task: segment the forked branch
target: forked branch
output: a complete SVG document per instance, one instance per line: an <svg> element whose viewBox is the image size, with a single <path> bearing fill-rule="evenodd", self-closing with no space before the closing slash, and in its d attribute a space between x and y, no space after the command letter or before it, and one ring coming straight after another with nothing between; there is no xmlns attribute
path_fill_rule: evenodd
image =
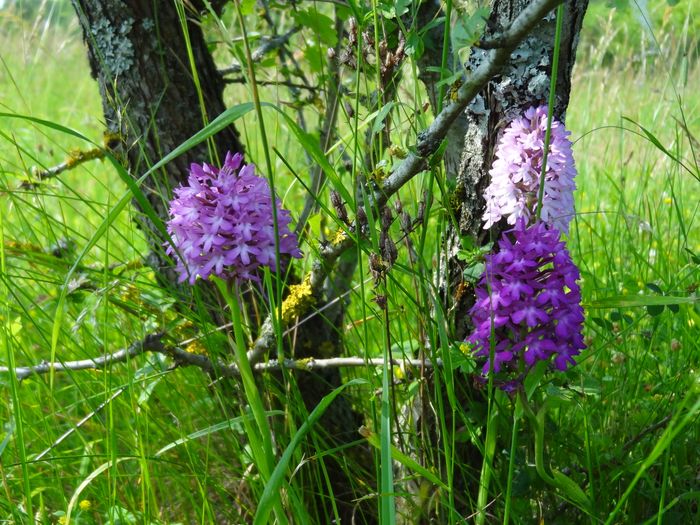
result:
<svg viewBox="0 0 700 525"><path fill-rule="evenodd" d="M427 129L419 133L415 147L384 181L382 187L375 191L367 205L380 208L403 186L419 173L426 169L429 157L436 152L451 126L468 105L507 62L511 53L546 14L560 4L564 0L535 0L517 16L508 28L493 38L501 45L487 51L484 59L479 67L469 74L462 85ZM345 240L335 245L329 245L321 249L319 260L314 263L309 278L314 296L319 297L323 283L339 256L355 244L352 236L347 236ZM272 318L268 317L264 323L259 335L248 355L251 364L257 363L276 346L275 333ZM356 221L354 231L359 233L360 229Z"/></svg>

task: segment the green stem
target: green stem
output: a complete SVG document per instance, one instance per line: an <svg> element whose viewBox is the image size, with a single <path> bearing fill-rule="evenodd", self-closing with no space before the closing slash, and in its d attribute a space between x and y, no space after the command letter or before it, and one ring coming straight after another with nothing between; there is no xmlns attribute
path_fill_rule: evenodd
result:
<svg viewBox="0 0 700 525"><path fill-rule="evenodd" d="M443 36L442 51L440 77L440 84L437 101L437 109L436 114L439 114L442 109L445 86L442 82L447 65L447 61L450 48L449 42L450 40L450 28L452 8L452 0L446 0L445 5L445 19Z"/></svg>
<svg viewBox="0 0 700 525"><path fill-rule="evenodd" d="M382 373L381 420L381 447L380 451L381 471L381 511L382 523L393 524L396 520L396 511L394 491L393 468L393 463L391 455L393 442L392 437L391 412L391 405L390 376L392 364L391 355L391 340L388 305L384 305L385 344L384 351L384 361ZM387 285L382 283L382 292L387 296Z"/></svg>
<svg viewBox="0 0 700 525"><path fill-rule="evenodd" d="M475 521L476 525L484 525L486 516L485 509L487 503L489 486L493 459L495 452L497 417L498 414L494 407L494 366L496 339L495 332L494 310L493 305L490 305L491 318L490 329L489 352L489 366L487 386L488 405L487 414L487 427L486 440L484 450L484 457L481 468L479 490L477 498L477 513ZM489 297L492 297L492 289L490 283L490 277L487 272L487 284L489 293Z"/></svg>
<svg viewBox="0 0 700 525"><path fill-rule="evenodd" d="M586 494L573 480L557 470L551 468L551 474L545 469L544 450L544 430L547 405L546 401L539 410L535 414L530 406L524 391L520 389L519 397L525 413L531 424L535 434L535 464L537 473L545 482L554 487L567 499L575 504L590 515L594 514L590 498Z"/></svg>
<svg viewBox="0 0 700 525"><path fill-rule="evenodd" d="M547 163L551 137L551 126L556 96L556 88L561 42L561 37L563 21L564 5L560 4L557 9L556 27L550 83L550 87L548 103L547 120L543 154L536 214L536 219L540 221L545 185L545 176L547 168Z"/></svg>
<svg viewBox="0 0 700 525"><path fill-rule="evenodd" d="M246 56L248 77L261 135L261 139L266 165L267 175L272 201L272 212L274 232L276 267L279 271L281 261L279 239L278 212L277 208L273 169L262 110L262 105L260 99L249 41L240 5L240 0L235 0L234 4L239 21ZM281 301L282 293L280 280L276 278L274 295L275 315L270 316L275 322L276 328L281 326L282 322ZM277 341L278 359L284 360L282 339L278 336Z"/></svg>
<svg viewBox="0 0 700 525"><path fill-rule="evenodd" d="M263 482L266 484L269 480L273 470L273 461L275 457L271 436L271 432L261 397L257 387L247 354L247 346L243 328L241 307L239 302L240 294L237 286L234 282L232 294L226 282L218 278L214 278L215 282L228 304L232 314L232 321L234 336L234 351L244 389L245 394L257 428L246 428L249 435L249 441L255 462ZM275 507L276 516L280 523L287 523L286 517L284 513L278 495Z"/></svg>
<svg viewBox="0 0 700 525"><path fill-rule="evenodd" d="M484 451L484 458L481 471L479 485L479 490L477 498L477 513L475 521L476 525L481 525L485 524L486 514L485 510L488 503L488 495L490 482L492 471L492 465L495 452L498 431L498 411L494 406L493 399L489 407L489 414L487 418L487 427Z"/></svg>
<svg viewBox="0 0 700 525"><path fill-rule="evenodd" d="M517 433L519 417L517 407L514 405L513 416L513 423L511 435L511 442L507 482L504 517L503 522L506 525L509 523L511 509L512 491L512 482L514 473L516 450L517 452L517 447L518 431ZM516 398L516 404L519 402Z"/></svg>

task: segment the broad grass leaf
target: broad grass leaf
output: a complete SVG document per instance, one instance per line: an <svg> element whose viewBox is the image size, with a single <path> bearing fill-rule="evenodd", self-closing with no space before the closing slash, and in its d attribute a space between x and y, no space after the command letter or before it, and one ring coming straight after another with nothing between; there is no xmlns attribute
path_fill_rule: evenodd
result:
<svg viewBox="0 0 700 525"><path fill-rule="evenodd" d="M292 438L266 484L260 499L254 519L254 525L260 525L267 524L270 515L279 496L279 491L284 483L286 473L295 450L309 431L339 394L349 386L355 386L369 383L363 379L354 379L338 387L328 394L324 396Z"/></svg>

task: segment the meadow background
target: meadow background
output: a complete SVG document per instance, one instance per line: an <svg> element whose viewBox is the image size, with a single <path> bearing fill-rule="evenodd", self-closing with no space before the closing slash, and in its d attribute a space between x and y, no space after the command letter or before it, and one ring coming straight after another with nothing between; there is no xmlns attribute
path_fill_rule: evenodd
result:
<svg viewBox="0 0 700 525"><path fill-rule="evenodd" d="M587 478L586 490L596 507L596 516L578 514L539 479L527 452L532 436L522 422L517 425L522 446L515 471L508 474L508 450L498 451L493 496L503 494L507 479L513 480L513 521L520 523L692 523L700 521L700 406L700 310L697 299L700 280L700 106L700 4L692 0L671 1L649 0L643 9L631 2L592 2L582 29L566 125L571 131L578 170L575 217L568 246L581 271L588 348L578 359L578 366L540 387L554 401L547 424L547 460L576 479ZM32 117L74 129L99 144L103 132L101 100L90 73L79 27L69 2L4 3L0 9L0 328L0 364L12 368L46 361L84 359L126 346L161 327L190 338L194 321L182 317L141 260L148 249L128 207L74 266L78 256L127 189L108 162L91 161L33 188L24 184L33 170L58 165L85 143L61 131L28 119ZM254 463L241 417L204 374L194 368L171 369L167 358L153 353L98 371L59 372L18 382L9 373L0 374L0 518L13 523L60 523L71 509L71 523L247 523L265 486L250 469ZM348 355L382 355L381 324L364 268L360 268L344 334ZM390 287L393 341L397 349L414 347L416 318L430 318L430 310L419 300L426 287L415 280L420 271L397 271ZM369 378L371 387L356 387L357 402L375 422L380 374L370 369L347 375ZM271 138L292 166L302 161L282 119L270 114ZM263 160L254 117L237 122L250 159ZM296 218L303 189L288 173L277 190ZM313 458L295 457L300 473L289 482L301 488L321 475ZM408 380L395 386L401 400L414 396L418 383ZM424 239L423 253L440 253L440 239L433 234ZM245 89L232 85L226 93L230 103L245 101ZM466 417L482 435L484 415L465 409ZM285 104L278 90L267 89L262 96L275 104ZM310 228L317 236L330 226L316 215ZM422 195L424 181L414 180L405 195ZM420 88L404 95L415 105L422 104ZM500 431L509 437L512 420L505 418ZM468 375L455 369L455 381L469 381ZM498 503L490 519L501 522ZM463 429L456 439L474 439Z"/></svg>

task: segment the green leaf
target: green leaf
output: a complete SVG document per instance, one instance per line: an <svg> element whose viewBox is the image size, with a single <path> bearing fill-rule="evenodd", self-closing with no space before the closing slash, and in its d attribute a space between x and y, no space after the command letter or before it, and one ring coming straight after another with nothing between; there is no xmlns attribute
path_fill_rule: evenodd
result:
<svg viewBox="0 0 700 525"><path fill-rule="evenodd" d="M475 282L481 278L484 273L485 269L485 264L482 262L478 262L469 266L463 271L463 275L464 279L470 282Z"/></svg>
<svg viewBox="0 0 700 525"><path fill-rule="evenodd" d="M170 443L163 447L154 454L154 457L159 457L169 450L193 440L213 434L222 430L238 430L239 425L245 420L253 420L252 412L248 414L229 419L191 433L184 437ZM283 416L285 412L278 410L271 410L264 413L269 417L280 415Z"/></svg>
<svg viewBox="0 0 700 525"><path fill-rule="evenodd" d="M384 121L395 104L392 102L387 102L379 111L377 115L374 120L374 123L372 129L371 134L374 135L380 132L384 127Z"/></svg>
<svg viewBox="0 0 700 525"><path fill-rule="evenodd" d="M468 343L454 343L450 345L451 364L452 370L458 370L466 374L470 374L476 370L476 364L469 350L463 351L462 346Z"/></svg>
<svg viewBox="0 0 700 525"><path fill-rule="evenodd" d="M645 308L650 316L655 317L663 313L665 307L663 306L654 305L650 305Z"/></svg>
<svg viewBox="0 0 700 525"><path fill-rule="evenodd" d="M450 72L449 76L443 77L440 81L435 84L435 87L440 87L444 85L452 85L463 77L463 71L458 71L453 73Z"/></svg>
<svg viewBox="0 0 700 525"><path fill-rule="evenodd" d="M664 295L663 294L663 292L659 286L653 283L646 283L645 286L649 289L658 294Z"/></svg>
<svg viewBox="0 0 700 525"><path fill-rule="evenodd" d="M418 31L418 35L423 35L431 29L440 25L444 24L445 20L445 16L440 16L433 19L427 24L421 27Z"/></svg>
<svg viewBox="0 0 700 525"><path fill-rule="evenodd" d="M245 15L249 15L253 14L256 1L257 0L241 0L240 5L241 14L245 16Z"/></svg>
<svg viewBox="0 0 700 525"><path fill-rule="evenodd" d="M410 32L406 40L406 44L405 49L407 55L412 56L417 59L423 55L425 46L424 42L420 35L414 32Z"/></svg>
<svg viewBox="0 0 700 525"><path fill-rule="evenodd" d="M268 519L279 496L279 492L284 482L287 470L295 450L307 434L337 396L348 387L368 383L363 379L354 379L340 386L324 396L292 438L266 484L259 501L254 520L254 525L261 525L269 523Z"/></svg>
<svg viewBox="0 0 700 525"><path fill-rule="evenodd" d="M700 257L691 250L687 248L685 248L685 250L689 255L693 263L700 265Z"/></svg>
<svg viewBox="0 0 700 525"><path fill-rule="evenodd" d="M489 8L481 7L474 11L471 15L459 17L453 27L450 33L450 37L452 44L452 48L456 54L463 49L471 46L478 41L482 33L490 13Z"/></svg>
<svg viewBox="0 0 700 525"><path fill-rule="evenodd" d="M557 470L553 470L552 473L556 486L568 499L587 512L592 514L592 506L588 497L582 489L571 479Z"/></svg>
<svg viewBox="0 0 700 525"><path fill-rule="evenodd" d="M310 29L312 33L317 35L320 41L327 45L332 47L336 45L338 41L338 36L336 32L333 20L327 16L317 11L316 9L312 8L293 12L293 17L298 25Z"/></svg>
<svg viewBox="0 0 700 525"><path fill-rule="evenodd" d="M391 448L391 455L394 460L400 463L407 468L413 471L432 483L436 486L448 491L448 486L433 473L418 463L412 458L402 453L396 446L392 445ZM363 427L361 432L363 436L371 446L379 450L381 447L379 439L379 435Z"/></svg>
<svg viewBox="0 0 700 525"><path fill-rule="evenodd" d="M412 0L396 0L394 5L394 9L397 16L401 16L408 12L409 8L412 4Z"/></svg>
<svg viewBox="0 0 700 525"><path fill-rule="evenodd" d="M322 169L330 181L334 188L348 205L352 205L354 200L341 181L335 170L328 161L325 154L321 149L316 139L305 132L299 126L293 119L282 110L273 104L265 103L262 106L272 108L279 112L285 120L288 126L300 144L306 151Z"/></svg>
<svg viewBox="0 0 700 525"><path fill-rule="evenodd" d="M3 440L0 444L0 459L5 449L9 443L14 433L15 428L14 424L14 420L10 419L6 426L7 432Z"/></svg>
<svg viewBox="0 0 700 525"><path fill-rule="evenodd" d="M603 318L597 317L591 317L590 319L597 325L604 329L608 330L612 330L613 326L611 322L608 320Z"/></svg>
<svg viewBox="0 0 700 525"><path fill-rule="evenodd" d="M622 295L620 296L613 296L594 301L587 305L590 308L623 308L653 306L663 306L675 304L692 304L699 301L700 298L691 296L687 297L676 296Z"/></svg>
<svg viewBox="0 0 700 525"><path fill-rule="evenodd" d="M162 159L151 168L139 179L138 184L143 179L177 157L229 126L235 121L254 109L254 103L244 103L229 108L223 112L210 123L180 145Z"/></svg>

